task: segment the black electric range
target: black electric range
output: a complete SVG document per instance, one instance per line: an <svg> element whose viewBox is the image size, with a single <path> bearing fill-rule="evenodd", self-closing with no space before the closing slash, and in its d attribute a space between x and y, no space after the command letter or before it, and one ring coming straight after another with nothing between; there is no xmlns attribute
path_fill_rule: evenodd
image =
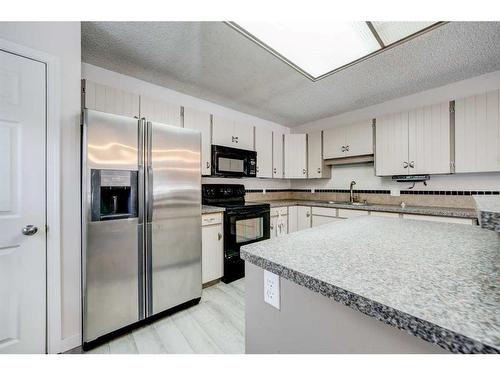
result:
<svg viewBox="0 0 500 375"><path fill-rule="evenodd" d="M264 240L270 238L270 205L265 203L245 202L245 189L244 185L238 184L202 184L202 203L206 205L225 207L224 218L224 275L221 281L228 283L244 277L245 273L244 266L244 262L240 257L240 247L244 245Z"/></svg>

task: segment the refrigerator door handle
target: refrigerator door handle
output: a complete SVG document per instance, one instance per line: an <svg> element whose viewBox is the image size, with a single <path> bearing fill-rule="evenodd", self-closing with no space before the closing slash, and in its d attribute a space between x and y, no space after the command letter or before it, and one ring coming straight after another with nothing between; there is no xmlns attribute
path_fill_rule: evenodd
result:
<svg viewBox="0 0 500 375"><path fill-rule="evenodd" d="M144 118L139 120L138 133L138 195L139 199L138 206L138 223L143 225L144 219L144 210L145 188L145 181L144 164L145 156L144 152L145 148L144 142L145 132L145 126L146 126Z"/></svg>
<svg viewBox="0 0 500 375"><path fill-rule="evenodd" d="M152 123L147 121L146 132L146 222L151 224L153 213L153 181L152 158Z"/></svg>

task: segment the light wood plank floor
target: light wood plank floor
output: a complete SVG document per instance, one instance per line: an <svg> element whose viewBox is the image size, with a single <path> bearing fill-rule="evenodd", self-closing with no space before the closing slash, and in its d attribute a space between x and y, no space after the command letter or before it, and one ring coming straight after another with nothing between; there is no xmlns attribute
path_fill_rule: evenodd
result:
<svg viewBox="0 0 500 375"><path fill-rule="evenodd" d="M157 321L111 341L88 352L88 354L132 354L177 353L244 353L244 331L245 327L244 318L244 278L229 284L219 283L203 290L201 302L197 305Z"/></svg>

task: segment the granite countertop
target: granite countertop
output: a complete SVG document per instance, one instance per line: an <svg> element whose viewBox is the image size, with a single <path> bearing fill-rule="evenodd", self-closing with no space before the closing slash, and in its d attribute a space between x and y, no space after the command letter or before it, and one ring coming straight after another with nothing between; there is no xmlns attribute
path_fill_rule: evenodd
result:
<svg viewBox="0 0 500 375"><path fill-rule="evenodd" d="M262 202L268 203L273 207L279 207L295 205L349 209L371 211L378 211L399 213L416 214L426 215L465 218L470 218L472 219L477 217L476 211L473 209L462 208L442 207L420 206L407 206L404 208L398 205L372 204L360 205L360 206L341 203L330 203L327 201L292 200L271 200Z"/></svg>
<svg viewBox="0 0 500 375"><path fill-rule="evenodd" d="M500 196L475 196L476 207L477 215L479 222L482 228L493 230L500 233Z"/></svg>
<svg viewBox="0 0 500 375"><path fill-rule="evenodd" d="M202 214L216 213L225 211L225 208L223 207L214 206L206 205L202 205Z"/></svg>
<svg viewBox="0 0 500 375"><path fill-rule="evenodd" d="M243 259L372 317L456 353L500 353L500 237L494 232L466 225L367 216L332 223L292 233L279 238L259 242L242 247L241 254Z"/></svg>

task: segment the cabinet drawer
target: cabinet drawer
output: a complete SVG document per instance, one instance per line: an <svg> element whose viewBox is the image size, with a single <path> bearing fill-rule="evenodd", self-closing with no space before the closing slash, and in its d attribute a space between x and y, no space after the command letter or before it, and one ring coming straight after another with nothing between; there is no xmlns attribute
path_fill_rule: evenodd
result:
<svg viewBox="0 0 500 375"><path fill-rule="evenodd" d="M288 214L288 207L273 207L275 208L271 208L270 212L270 216L277 216L281 214L282 216Z"/></svg>
<svg viewBox="0 0 500 375"><path fill-rule="evenodd" d="M423 215L409 214L405 214L404 213L403 218L408 219L439 222L453 223L460 224L473 225L474 223L473 219L464 218L450 217L433 216Z"/></svg>
<svg viewBox="0 0 500 375"><path fill-rule="evenodd" d="M341 221L344 219L340 218L327 216L319 216L313 215L312 218L312 227L314 227L329 223L337 221Z"/></svg>
<svg viewBox="0 0 500 375"><path fill-rule="evenodd" d="M368 211L360 210L340 209L338 209L338 217L345 218L350 218L355 217L364 216L368 215Z"/></svg>
<svg viewBox="0 0 500 375"><path fill-rule="evenodd" d="M202 215L202 226L217 224L223 223L222 222L222 214L218 213L214 213L212 214L208 214Z"/></svg>
<svg viewBox="0 0 500 375"><path fill-rule="evenodd" d="M336 208L316 207L312 207L312 215L324 216L329 217L337 217L337 210Z"/></svg>
<svg viewBox="0 0 500 375"><path fill-rule="evenodd" d="M370 216L387 217L399 218L400 216L400 214L398 213L390 212L372 211L370 212Z"/></svg>

